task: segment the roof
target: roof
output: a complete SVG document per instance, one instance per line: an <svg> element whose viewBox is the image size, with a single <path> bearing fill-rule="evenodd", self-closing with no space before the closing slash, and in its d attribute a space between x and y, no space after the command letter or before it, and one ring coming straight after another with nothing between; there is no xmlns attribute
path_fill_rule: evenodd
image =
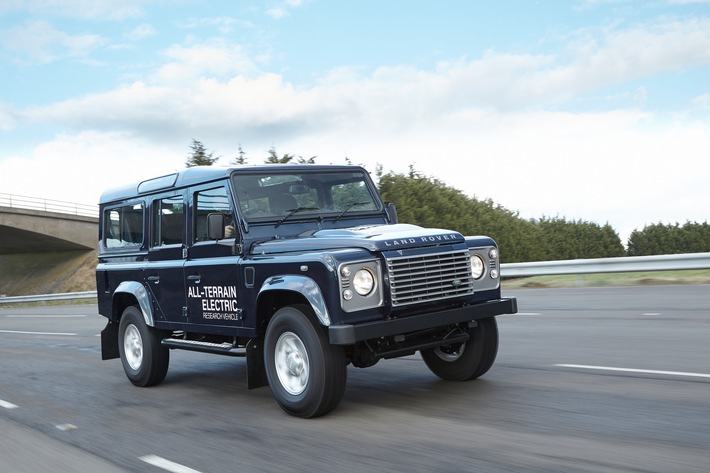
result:
<svg viewBox="0 0 710 473"><path fill-rule="evenodd" d="M143 195L148 195L168 189L179 189L193 185L215 181L226 178L235 173L268 173L272 172L285 173L291 172L348 171L356 170L367 172L361 166L338 165L292 164L262 164L260 165L241 165L228 167L212 166L196 166L153 178L120 186L106 190L102 193L99 203L104 204Z"/></svg>

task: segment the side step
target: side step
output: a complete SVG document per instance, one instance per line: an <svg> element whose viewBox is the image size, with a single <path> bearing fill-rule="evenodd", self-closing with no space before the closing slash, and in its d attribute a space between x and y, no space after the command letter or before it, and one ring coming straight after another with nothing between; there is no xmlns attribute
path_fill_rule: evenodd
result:
<svg viewBox="0 0 710 473"><path fill-rule="evenodd" d="M161 341L162 346L172 348L201 352L225 355L230 356L242 357L246 356L246 347L237 347L232 344L227 342L221 343L215 343L192 340L170 338L166 338Z"/></svg>

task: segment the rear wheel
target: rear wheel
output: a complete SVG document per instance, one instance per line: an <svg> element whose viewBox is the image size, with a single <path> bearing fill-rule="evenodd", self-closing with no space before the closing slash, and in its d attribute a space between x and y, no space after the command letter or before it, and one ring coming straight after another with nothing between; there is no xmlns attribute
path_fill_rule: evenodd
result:
<svg viewBox="0 0 710 473"><path fill-rule="evenodd" d="M488 371L496 358L498 346L498 336L497 323L494 317L478 320L476 326L469 329L469 341L422 350L421 355L429 369L436 375L445 380L464 381L478 378Z"/></svg>
<svg viewBox="0 0 710 473"><path fill-rule="evenodd" d="M163 381L167 373L169 362L169 349L162 346L157 330L146 325L142 312L137 306L130 306L125 309L122 315L119 326L119 352L124 370L128 378L134 385L144 387L157 385Z"/></svg>
<svg viewBox="0 0 710 473"><path fill-rule="evenodd" d="M347 376L344 348L330 344L325 330L316 322L312 310L307 305L296 305L282 308L275 313L267 328L264 344L264 356L268 381L276 401L284 411L295 416L307 418L321 416L333 410L340 402L344 394Z"/></svg>

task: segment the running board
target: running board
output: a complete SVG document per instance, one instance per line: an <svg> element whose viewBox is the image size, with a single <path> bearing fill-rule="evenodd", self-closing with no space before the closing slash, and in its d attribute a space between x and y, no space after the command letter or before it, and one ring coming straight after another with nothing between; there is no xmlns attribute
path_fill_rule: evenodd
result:
<svg viewBox="0 0 710 473"><path fill-rule="evenodd" d="M161 340L161 345L168 348L182 349L192 351L226 355L231 356L242 357L246 356L246 347L237 347L232 344L227 342L221 343L215 343L192 340L169 338Z"/></svg>

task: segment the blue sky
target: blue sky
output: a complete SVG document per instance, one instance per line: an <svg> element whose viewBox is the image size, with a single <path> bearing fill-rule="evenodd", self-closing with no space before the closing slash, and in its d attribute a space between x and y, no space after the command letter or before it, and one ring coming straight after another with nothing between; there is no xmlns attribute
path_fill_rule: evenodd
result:
<svg viewBox="0 0 710 473"><path fill-rule="evenodd" d="M261 163L272 146L279 152L317 158L318 163L358 162L373 172L378 163L387 171L407 172L411 166L472 196L489 199L527 218L557 216L611 224L625 241L630 231L648 224L707 220L710 186L710 0L655 0L644 2L617 0L526 1L370 1L346 2L315 0L260 1L132 0L2 0L0 12L0 192L94 204L104 188L182 168L193 138L201 141L227 164L242 146L250 163Z"/></svg>

